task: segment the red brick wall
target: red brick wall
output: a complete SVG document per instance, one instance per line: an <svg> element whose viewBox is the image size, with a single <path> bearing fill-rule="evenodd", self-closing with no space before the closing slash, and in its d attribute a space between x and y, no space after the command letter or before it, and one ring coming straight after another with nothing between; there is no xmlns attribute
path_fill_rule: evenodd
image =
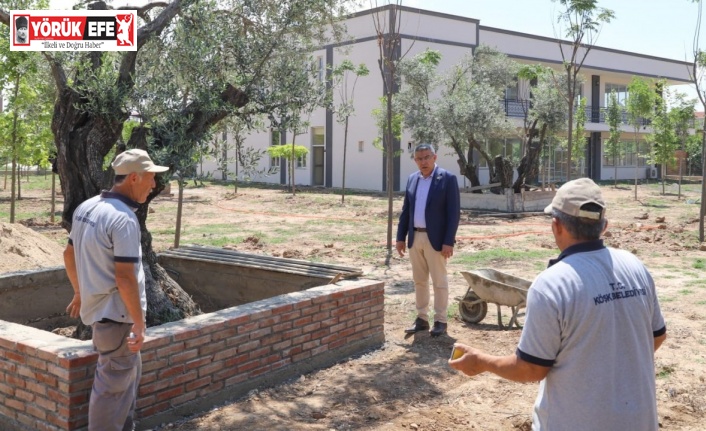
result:
<svg viewBox="0 0 706 431"><path fill-rule="evenodd" d="M335 362L352 353L378 346L384 341L383 324L383 283L365 279L314 288L219 311L148 329L146 342L142 351L143 371L138 400L138 415L143 423L158 422L180 408L192 410L194 404L243 394L253 385L261 384L270 372L283 378ZM25 429L45 431L84 429L87 424L88 401L97 357L90 342L81 342L18 324L0 321L0 428L4 430Z"/></svg>

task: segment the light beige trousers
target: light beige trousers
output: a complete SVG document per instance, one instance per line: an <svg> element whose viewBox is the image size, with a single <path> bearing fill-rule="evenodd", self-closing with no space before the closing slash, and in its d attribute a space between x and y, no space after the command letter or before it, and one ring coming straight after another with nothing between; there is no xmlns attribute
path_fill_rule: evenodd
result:
<svg viewBox="0 0 706 431"><path fill-rule="evenodd" d="M447 260L440 252L435 250L430 243L426 232L415 232L413 244L409 250L409 254L412 267L416 298L417 316L429 322L429 304L430 300L429 283L430 275L434 291L434 321L447 323L448 293L448 279L446 267Z"/></svg>

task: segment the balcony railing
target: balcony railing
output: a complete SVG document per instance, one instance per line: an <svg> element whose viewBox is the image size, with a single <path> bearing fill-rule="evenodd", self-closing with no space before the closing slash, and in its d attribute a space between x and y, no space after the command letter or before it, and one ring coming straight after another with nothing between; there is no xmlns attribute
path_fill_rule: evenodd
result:
<svg viewBox="0 0 706 431"><path fill-rule="evenodd" d="M501 100L507 117L524 118L529 111L531 100L503 99ZM598 107L586 106L585 110L586 114L586 122L591 123L607 123L607 107ZM621 109L621 123L628 125L630 124L627 109ZM648 126L651 124L651 120L642 118L639 122L640 126Z"/></svg>

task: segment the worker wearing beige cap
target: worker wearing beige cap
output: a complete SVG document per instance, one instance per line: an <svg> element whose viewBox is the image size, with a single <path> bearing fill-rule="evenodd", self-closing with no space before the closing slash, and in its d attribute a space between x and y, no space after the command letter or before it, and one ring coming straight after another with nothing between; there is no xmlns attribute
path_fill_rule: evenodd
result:
<svg viewBox="0 0 706 431"><path fill-rule="evenodd" d="M140 350L144 342L145 332L146 299L144 273L142 263L140 224L135 214L139 204L144 203L155 184L155 174L167 171L168 167L155 165L144 150L130 149L118 155L112 164L115 176L112 188L84 202L75 210L68 244L64 253L66 270L74 291L74 297L66 309L72 318L80 317L83 323L92 327L94 347L99 354L89 404L89 431L122 431L134 429L134 412L141 371Z"/></svg>
<svg viewBox="0 0 706 431"><path fill-rule="evenodd" d="M544 211L552 216L551 228L560 253L536 279L528 291L525 325L515 354L501 357L487 354L471 347L459 344L454 346L464 353L460 358L449 360L450 366L471 376L488 371L510 380L521 382L541 381L533 415L533 430L636 430L655 431L659 428L656 405L654 353L666 338L666 326L660 310L653 279L643 264L631 253L606 247L600 237L607 225L605 214L606 205L599 187L590 179L582 178L565 183L557 192L552 202Z"/></svg>

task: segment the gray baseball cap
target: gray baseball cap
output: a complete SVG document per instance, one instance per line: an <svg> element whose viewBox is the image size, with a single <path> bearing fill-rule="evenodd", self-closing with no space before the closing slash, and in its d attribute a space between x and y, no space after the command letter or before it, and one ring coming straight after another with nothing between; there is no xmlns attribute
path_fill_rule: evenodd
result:
<svg viewBox="0 0 706 431"><path fill-rule="evenodd" d="M553 208L571 216L596 220L600 220L603 216L606 205L599 186L595 182L588 178L581 178L567 182L562 185L557 191L550 205L546 206L544 213L551 214ZM603 209L599 212L582 210L581 207L589 203L596 204Z"/></svg>

